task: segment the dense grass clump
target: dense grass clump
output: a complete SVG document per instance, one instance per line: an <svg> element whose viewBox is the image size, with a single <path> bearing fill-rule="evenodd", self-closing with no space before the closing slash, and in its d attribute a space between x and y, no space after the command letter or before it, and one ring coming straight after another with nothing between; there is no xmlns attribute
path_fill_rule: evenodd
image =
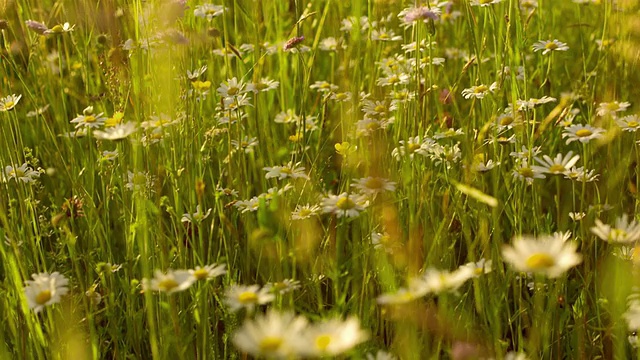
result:
<svg viewBox="0 0 640 360"><path fill-rule="evenodd" d="M221 0L211 3L190 0L8 1L0 3L0 345L0 359L245 359L250 358L459 359L636 359L640 324L638 174L640 117L638 0L524 0L376 1Z"/></svg>

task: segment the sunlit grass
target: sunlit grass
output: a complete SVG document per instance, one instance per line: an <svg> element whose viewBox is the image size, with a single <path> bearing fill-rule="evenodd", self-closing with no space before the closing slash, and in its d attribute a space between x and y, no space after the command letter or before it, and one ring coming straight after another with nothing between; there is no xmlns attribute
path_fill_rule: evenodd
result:
<svg viewBox="0 0 640 360"><path fill-rule="evenodd" d="M480 0L443 2L353 1L221 1L209 4L182 0L81 2L16 0L0 3L1 58L0 111L0 311L3 315L0 359L217 359L250 358L485 359L636 358L640 314L640 293L636 286L640 230L638 210L638 48L638 1L570 1Z"/></svg>

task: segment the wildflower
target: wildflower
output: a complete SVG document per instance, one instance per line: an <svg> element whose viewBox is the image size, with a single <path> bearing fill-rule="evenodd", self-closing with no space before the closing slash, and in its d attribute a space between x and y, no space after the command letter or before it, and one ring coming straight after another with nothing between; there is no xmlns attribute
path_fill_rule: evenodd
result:
<svg viewBox="0 0 640 360"><path fill-rule="evenodd" d="M26 117L33 117L44 114L48 109L50 106L51 105L47 104L44 106L31 111L27 112Z"/></svg>
<svg viewBox="0 0 640 360"><path fill-rule="evenodd" d="M119 124L113 127L107 128L103 131L101 130L96 130L92 133L96 139L103 140L121 140L126 138L137 131L137 125L132 122L127 122L125 123Z"/></svg>
<svg viewBox="0 0 640 360"><path fill-rule="evenodd" d="M624 117L615 119L616 123L623 131L630 132L636 132L639 128L640 130L640 117L637 116L639 115L630 115Z"/></svg>
<svg viewBox="0 0 640 360"><path fill-rule="evenodd" d="M270 289L273 293L282 294L288 293L301 287L300 281L291 279L286 279L280 282L268 283L265 286L265 288Z"/></svg>
<svg viewBox="0 0 640 360"><path fill-rule="evenodd" d="M258 285L251 285L247 286L243 285L233 285L228 287L225 296L225 302L230 308L234 312L244 308L251 313L257 305L261 305L266 304L274 300L275 296L271 293L269 288L264 287L262 288Z"/></svg>
<svg viewBox="0 0 640 360"><path fill-rule="evenodd" d="M462 96L466 99L476 98L477 99L483 99L487 94L495 92L497 89L497 81L488 86L486 85L471 86L473 87L462 90Z"/></svg>
<svg viewBox="0 0 640 360"><path fill-rule="evenodd" d="M249 137L245 135L241 141L235 140L231 140L231 146L234 147L234 151L242 151L245 153L250 154L248 153L253 153L254 147L258 145L258 141L256 137L249 138Z"/></svg>
<svg viewBox="0 0 640 360"><path fill-rule="evenodd" d="M367 116L374 117L383 117L387 115L391 110L388 104L384 101L380 101L364 100L362 110Z"/></svg>
<svg viewBox="0 0 640 360"><path fill-rule="evenodd" d="M504 245L502 251L503 259L518 271L538 273L545 275L551 278L555 278L561 275L571 268L582 262L582 256L576 252L577 246L574 242L564 240L558 237L545 235L541 237L523 236L516 236L513 240L513 245Z"/></svg>
<svg viewBox="0 0 640 360"><path fill-rule="evenodd" d="M532 45L533 52L543 51L541 55L545 55L551 52L556 51L565 51L570 50L566 43L561 42L556 39L552 40L541 40L537 42Z"/></svg>
<svg viewBox="0 0 640 360"><path fill-rule="evenodd" d="M106 150L101 153L100 162L107 162L115 160L118 156L119 154L117 149L115 149L112 151Z"/></svg>
<svg viewBox="0 0 640 360"><path fill-rule="evenodd" d="M455 293L466 281L475 276L475 269L468 266L467 267L463 266L454 271L450 272L446 270L440 270L433 268L429 268L419 277L424 283L428 293L439 294L445 292L451 292Z"/></svg>
<svg viewBox="0 0 640 360"><path fill-rule="evenodd" d="M190 213L186 213L182 215L181 222L200 222L207 218L213 210L211 208L209 209L204 213L201 212L201 208L199 204L196 207L196 212L192 214Z"/></svg>
<svg viewBox="0 0 640 360"><path fill-rule="evenodd" d="M500 165L500 162L495 162L491 159L489 159L489 160L485 162L481 160L474 161L471 167L471 170L475 172L479 172L481 173L489 171L495 167L496 166Z"/></svg>
<svg viewBox="0 0 640 360"><path fill-rule="evenodd" d="M579 221L583 219L586 215L586 213L582 212L569 212L568 216L574 221Z"/></svg>
<svg viewBox="0 0 640 360"><path fill-rule="evenodd" d="M13 94L0 99L0 112L8 111L13 109L21 99L22 95L17 95Z"/></svg>
<svg viewBox="0 0 640 360"><path fill-rule="evenodd" d="M268 78L262 78L261 80L247 84L246 91L250 91L254 93L262 92L266 92L268 91L277 89L280 83L277 81L272 80Z"/></svg>
<svg viewBox="0 0 640 360"><path fill-rule="evenodd" d="M330 194L322 200L322 204L323 212L334 214L338 217L357 217L369 204L367 200L363 196L357 195L350 195L344 192L339 195L332 195Z"/></svg>
<svg viewBox="0 0 640 360"><path fill-rule="evenodd" d="M104 113L94 114L92 106L89 106L83 110L83 114L78 116L70 122L76 124L75 128L77 129L85 127L88 128L98 128L102 126L105 122L108 119L102 115Z"/></svg>
<svg viewBox="0 0 640 360"><path fill-rule="evenodd" d="M226 264L221 264L219 265L215 263L213 264L207 265L203 267L198 266L194 269L187 270L195 281L202 280L209 280L227 273Z"/></svg>
<svg viewBox="0 0 640 360"><path fill-rule="evenodd" d="M373 196L384 191L388 191L392 192L396 190L395 189L396 183L387 179L383 178L375 177L367 177L363 178L357 179L350 185L361 191L361 193Z"/></svg>
<svg viewBox="0 0 640 360"><path fill-rule="evenodd" d="M604 103L600 103L596 110L596 114L601 117L609 115L615 117L617 112L626 111L630 104L629 102L622 102L614 101L612 102Z"/></svg>
<svg viewBox="0 0 640 360"><path fill-rule="evenodd" d="M326 92L324 93L333 92L337 90L338 90L338 86L327 82L328 81L317 81L309 87L312 89L314 89L320 92Z"/></svg>
<svg viewBox="0 0 640 360"><path fill-rule="evenodd" d="M376 249L382 249L391 254L393 253L395 249L399 246L399 243L393 239L391 237L387 232L382 233L376 232L371 232L371 242L375 250Z"/></svg>
<svg viewBox="0 0 640 360"><path fill-rule="evenodd" d="M595 226L590 229L592 233L593 233L601 239L611 243L621 243L626 244L633 243L640 240L640 224L634 219L629 220L628 214L623 214L622 216L617 218L613 227L611 225L605 224L599 219L596 219Z"/></svg>
<svg viewBox="0 0 640 360"><path fill-rule="evenodd" d="M149 281L148 279L143 279L143 289L161 292L165 292L168 294L183 291L191 287L196 280L188 270L175 270L169 269L166 273L162 273L160 270L156 270L154 274L154 278Z"/></svg>
<svg viewBox="0 0 640 360"><path fill-rule="evenodd" d="M56 25L50 29L45 30L43 34L47 35L50 34L59 34L71 32L75 29L75 25L71 25L67 22L63 23L65 24L60 24Z"/></svg>
<svg viewBox="0 0 640 360"><path fill-rule="evenodd" d="M237 209L239 209L241 213L252 212L257 211L259 208L260 204L260 200L258 197L254 197L248 200L240 200L235 202L234 205Z"/></svg>
<svg viewBox="0 0 640 360"><path fill-rule="evenodd" d="M442 130L437 132L433 135L433 139L440 140L438 139L450 138L464 135L464 130L462 129L449 128L443 131Z"/></svg>
<svg viewBox="0 0 640 360"><path fill-rule="evenodd" d="M141 191L148 189L152 186L153 182L153 178L147 173L143 172L138 172L134 173L128 170L127 175L127 182L125 186L128 190Z"/></svg>
<svg viewBox="0 0 640 360"><path fill-rule="evenodd" d="M579 154L574 156L572 151L569 151L566 155L558 154L552 159L547 155L543 155L542 159L535 157L536 162L542 166L535 166L539 171L550 174L562 174L564 173L577 163L580 158Z"/></svg>
<svg viewBox="0 0 640 360"><path fill-rule="evenodd" d="M297 205L294 211L292 212L291 217L292 220L299 220L311 218L313 216L317 216L321 209L319 205L312 205L306 204L308 205Z"/></svg>
<svg viewBox="0 0 640 360"><path fill-rule="evenodd" d="M368 339L369 336L367 331L361 329L359 319L352 317L345 320L335 319L329 319L313 325L307 328L303 331L301 341L296 344L298 352L303 356L310 357L331 357L343 354L362 342Z"/></svg>
<svg viewBox="0 0 640 360"><path fill-rule="evenodd" d="M352 94L349 92L333 92L328 95L328 98L337 102L350 102L352 99Z"/></svg>
<svg viewBox="0 0 640 360"><path fill-rule="evenodd" d="M308 180L309 176L304 173L305 167L299 167L300 163L294 164L290 162L288 164L281 166L268 167L264 167L263 170L268 171L264 178L276 178L280 180L287 178L291 178L293 179L300 178Z"/></svg>
<svg viewBox="0 0 640 360"><path fill-rule="evenodd" d="M595 174L595 170L587 170L583 167L575 168L577 167L572 167L572 168L562 173L566 179L573 180L579 182L592 182L597 180L598 174Z"/></svg>
<svg viewBox="0 0 640 360"><path fill-rule="evenodd" d="M487 274L491 272L492 270L492 260L487 260L483 258L484 259L481 259L477 262L470 262L463 265L461 266L464 267L468 268L473 271L472 272L471 276L474 277L478 277L483 274Z"/></svg>
<svg viewBox="0 0 640 360"><path fill-rule="evenodd" d="M194 16L197 17L204 18L208 21L211 21L212 19L221 15L227 10L223 5L203 4L204 5L198 5L194 10Z"/></svg>
<svg viewBox="0 0 640 360"><path fill-rule="evenodd" d="M556 102L558 100L555 98L547 96L543 96L542 98L531 98L527 101L523 100L517 100L516 103L517 109L521 111L533 109L537 106L540 105L552 102Z"/></svg>
<svg viewBox="0 0 640 360"><path fill-rule="evenodd" d="M539 146L532 147L531 149L527 148L528 147L524 145L521 147L521 151L517 152L515 151L510 153L510 156L515 158L519 160L524 160L529 159L533 157L535 157L540 154L541 150L541 147Z"/></svg>
<svg viewBox="0 0 640 360"><path fill-rule="evenodd" d="M31 274L32 280L26 280L26 286L24 289L25 294L29 308L33 310L36 313L40 312L46 306L60 302L61 297L65 295L68 291L68 279L63 275L57 272L50 273Z"/></svg>
<svg viewBox="0 0 640 360"><path fill-rule="evenodd" d="M13 179L17 181L21 181L25 183L31 183L35 181L40 175L40 171L35 170L27 163L23 163L20 167L10 166L6 166L4 170L4 174L7 180Z"/></svg>
<svg viewBox="0 0 640 360"><path fill-rule="evenodd" d="M307 322L305 318L296 316L292 313L279 313L272 310L263 315L259 315L254 319L245 321L238 331L233 336L232 341L237 348L256 357L283 359L294 358L298 356L297 351L294 347L300 340L301 334L307 326Z"/></svg>
<svg viewBox="0 0 640 360"><path fill-rule="evenodd" d="M400 157L408 154L411 159L414 159L414 154L418 154L427 157L429 154L429 147L435 143L432 139L428 138L421 140L420 136L415 137L411 137L405 141L400 139L400 146L392 150L392 156L398 160L400 160Z"/></svg>
<svg viewBox="0 0 640 360"><path fill-rule="evenodd" d="M409 278L409 286L406 288L400 288L395 292L391 293L387 293L380 295L377 299L377 303L381 305L398 305L405 304L420 298L424 296L430 291L423 280L418 278Z"/></svg>
<svg viewBox="0 0 640 360"><path fill-rule="evenodd" d="M206 72L208 68L207 65L205 65L201 67L192 71L188 70L187 71L187 78L190 80L195 80Z"/></svg>
<svg viewBox="0 0 640 360"><path fill-rule="evenodd" d="M287 109L289 110L280 113L275 117L274 122L279 123L285 124L292 123L296 123L300 121L300 117L297 115L295 113L292 109Z"/></svg>
<svg viewBox="0 0 640 360"><path fill-rule="evenodd" d="M517 163L515 168L512 172L512 176L520 180L524 180L528 185L531 185L535 179L540 179L545 178L544 173L540 169L540 167L534 166L528 166L528 159L522 159L521 162Z"/></svg>
<svg viewBox="0 0 640 360"><path fill-rule="evenodd" d="M473 6L488 7L488 6L502 2L504 0L470 0L470 5Z"/></svg>
<svg viewBox="0 0 640 360"><path fill-rule="evenodd" d="M398 17L402 22L404 26L412 26L419 22L423 22L425 23L431 20L435 21L438 20L441 14L441 9L437 7L418 6L420 7L411 7L403 9L398 15Z"/></svg>
<svg viewBox="0 0 640 360"><path fill-rule="evenodd" d="M397 35L396 36L394 31L392 30L388 30L385 28L381 28L377 29L373 29L371 32L371 40L374 41L400 41L402 40L402 36Z"/></svg>
<svg viewBox="0 0 640 360"><path fill-rule="evenodd" d="M336 51L338 47L338 41L333 37L328 37L321 40L319 45L319 49L325 51Z"/></svg>
<svg viewBox="0 0 640 360"><path fill-rule="evenodd" d="M223 97L232 97L240 95L246 92L244 83L242 80L238 81L236 77L231 78L233 79L229 79L225 82L221 83L217 90L218 94Z"/></svg>
<svg viewBox="0 0 640 360"><path fill-rule="evenodd" d="M567 145L574 141L579 141L582 143L586 143L593 139L597 139L601 137L605 130L601 128L597 128L590 125L575 124L565 128L562 134L562 138L567 138L566 143Z"/></svg>

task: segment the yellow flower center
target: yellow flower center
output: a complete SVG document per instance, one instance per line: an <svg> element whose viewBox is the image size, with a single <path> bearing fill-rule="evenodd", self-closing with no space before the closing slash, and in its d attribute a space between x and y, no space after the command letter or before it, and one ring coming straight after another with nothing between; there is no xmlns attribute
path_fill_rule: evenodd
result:
<svg viewBox="0 0 640 360"><path fill-rule="evenodd" d="M390 36L386 33L380 33L379 35L379 39L388 39L389 37Z"/></svg>
<svg viewBox="0 0 640 360"><path fill-rule="evenodd" d="M548 254L544 253L538 253L530 256L526 261L526 266L533 270L537 270L546 269L551 267L555 265L555 259Z"/></svg>
<svg viewBox="0 0 640 360"><path fill-rule="evenodd" d="M576 131L575 135L579 137L587 137L593 134L593 133L591 130L587 129L579 129L581 130Z"/></svg>
<svg viewBox="0 0 640 360"><path fill-rule="evenodd" d="M207 278L209 273L207 269L201 268L203 269L198 269L193 272L193 276L198 280L206 279Z"/></svg>
<svg viewBox="0 0 640 360"><path fill-rule="evenodd" d="M84 117L84 122L87 123L92 123L97 121L96 117L95 117L92 115L88 115Z"/></svg>
<svg viewBox="0 0 640 360"><path fill-rule="evenodd" d="M550 42L545 45L545 49L550 50L555 50L560 46L554 42Z"/></svg>
<svg viewBox="0 0 640 360"><path fill-rule="evenodd" d="M235 87L229 87L227 91L228 95L232 95L231 96L235 95L239 92L239 88Z"/></svg>
<svg viewBox="0 0 640 360"><path fill-rule="evenodd" d="M327 349L331 342L331 336L329 335L324 334L317 337L315 343L316 343L316 347L322 351L324 351Z"/></svg>
<svg viewBox="0 0 640 360"><path fill-rule="evenodd" d="M566 169L563 165L559 164L555 164L550 167L549 168L549 172L552 173L560 173L566 171Z"/></svg>
<svg viewBox="0 0 640 360"><path fill-rule="evenodd" d="M311 215L312 211L310 209L304 208L299 211L299 217L307 217Z"/></svg>
<svg viewBox="0 0 640 360"><path fill-rule="evenodd" d="M260 91L261 90L267 89L268 85L264 83L257 83L256 85L255 83L255 88Z"/></svg>
<svg viewBox="0 0 640 360"><path fill-rule="evenodd" d="M620 109L620 107L618 103L614 102L612 103L610 103L606 104L606 108L610 111L616 111Z"/></svg>
<svg viewBox="0 0 640 360"><path fill-rule="evenodd" d="M477 93L482 93L486 92L489 88L485 85L481 85L476 87L475 86L474 93L479 94Z"/></svg>
<svg viewBox="0 0 640 360"><path fill-rule="evenodd" d="M35 302L40 305L44 305L45 304L52 298L52 294L50 290L43 290L37 294L35 298Z"/></svg>
<svg viewBox="0 0 640 360"><path fill-rule="evenodd" d="M348 97L349 96L345 93L337 93L335 97L337 101L338 100L346 100Z"/></svg>
<svg viewBox="0 0 640 360"><path fill-rule="evenodd" d="M410 153L412 153L416 151L421 148L421 146L420 144L410 143L407 147Z"/></svg>
<svg viewBox="0 0 640 360"><path fill-rule="evenodd" d="M368 130L372 131L377 130L380 128L380 124L376 121L371 121L373 122L369 122L366 126L367 130Z"/></svg>
<svg viewBox="0 0 640 360"><path fill-rule="evenodd" d="M337 201L336 206L339 209L343 210L347 210L355 208L356 204L354 201L347 197L342 197Z"/></svg>
<svg viewBox="0 0 640 360"><path fill-rule="evenodd" d="M518 173L522 176L526 178L532 178L534 177L534 173L532 169L528 167L525 167L518 169Z"/></svg>
<svg viewBox="0 0 640 360"><path fill-rule="evenodd" d="M636 121L635 121L631 120L633 121L628 121L627 123L627 127L635 128L639 126L640 126L640 123Z"/></svg>
<svg viewBox="0 0 640 360"><path fill-rule="evenodd" d="M374 111L379 113L381 112L385 112L386 108L385 106L381 105L377 105L374 109Z"/></svg>
<svg viewBox="0 0 640 360"><path fill-rule="evenodd" d="M283 342L283 341L280 337L270 336L266 336L260 341L259 346L261 351L265 353L274 352L278 350L281 346Z"/></svg>
<svg viewBox="0 0 640 360"><path fill-rule="evenodd" d="M179 286L179 283L175 280L171 278L165 278L158 283L158 287L160 290L169 291Z"/></svg>
<svg viewBox="0 0 640 360"><path fill-rule="evenodd" d="M384 183L381 179L377 178L371 178L367 179L364 185L368 188L371 189L380 189L383 187Z"/></svg>
<svg viewBox="0 0 640 360"><path fill-rule="evenodd" d="M492 2L494 0L480 0L480 4L488 4Z"/></svg>
<svg viewBox="0 0 640 360"><path fill-rule="evenodd" d="M15 106L15 102L13 101L7 101L6 103L5 101L4 107L7 109L9 109Z"/></svg>
<svg viewBox="0 0 640 360"><path fill-rule="evenodd" d="M625 230L616 228L612 228L614 229L611 229L610 236L611 239L624 239L627 237L627 233Z"/></svg>
<svg viewBox="0 0 640 360"><path fill-rule="evenodd" d="M246 291L248 292L242 292L238 297L238 301L243 304L247 304L256 303L258 300L258 295L254 292Z"/></svg>

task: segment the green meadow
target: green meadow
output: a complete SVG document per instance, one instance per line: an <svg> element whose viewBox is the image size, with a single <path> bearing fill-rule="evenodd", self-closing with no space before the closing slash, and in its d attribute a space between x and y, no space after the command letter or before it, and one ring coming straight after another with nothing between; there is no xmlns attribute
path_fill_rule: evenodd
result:
<svg viewBox="0 0 640 360"><path fill-rule="evenodd" d="M0 0L0 359L173 359L454 359L634 359L640 352L640 203L638 199L640 150L640 3L636 0L211 0Z"/></svg>

